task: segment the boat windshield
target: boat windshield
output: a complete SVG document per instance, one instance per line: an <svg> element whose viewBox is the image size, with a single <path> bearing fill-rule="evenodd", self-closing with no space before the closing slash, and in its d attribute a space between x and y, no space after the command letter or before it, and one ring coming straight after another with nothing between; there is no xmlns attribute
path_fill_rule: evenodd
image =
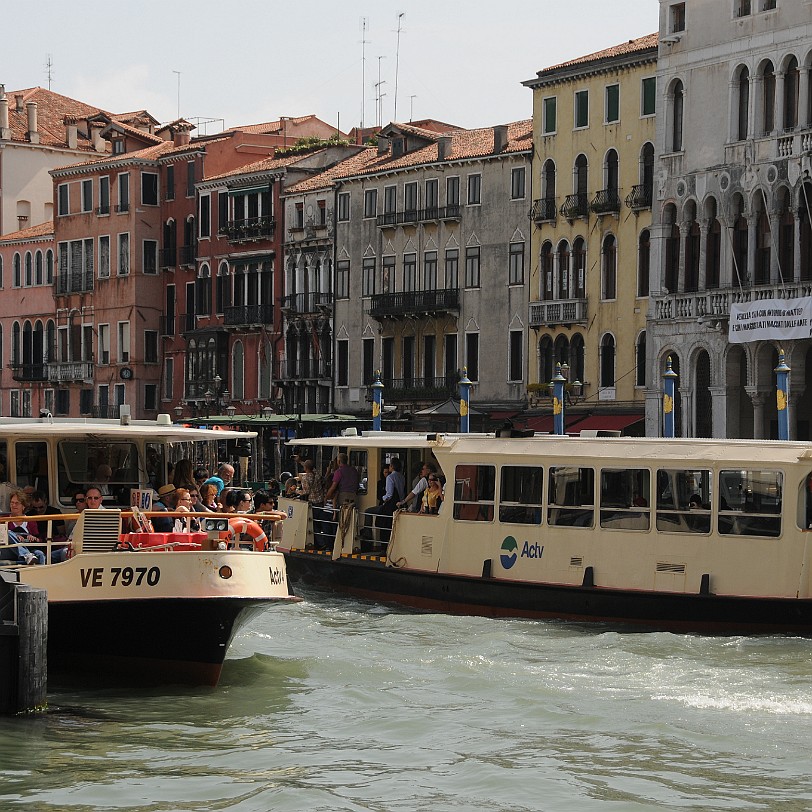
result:
<svg viewBox="0 0 812 812"><path fill-rule="evenodd" d="M137 445L132 442L103 440L62 440L58 446L58 493L61 501L66 501L76 492L90 485L98 485L104 494L113 497L118 504L129 504L130 488L139 488L139 469Z"/></svg>

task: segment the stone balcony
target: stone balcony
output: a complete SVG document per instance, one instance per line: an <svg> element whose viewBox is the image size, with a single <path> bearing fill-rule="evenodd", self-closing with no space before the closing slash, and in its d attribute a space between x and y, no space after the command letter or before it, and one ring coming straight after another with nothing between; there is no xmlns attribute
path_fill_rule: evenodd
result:
<svg viewBox="0 0 812 812"><path fill-rule="evenodd" d="M587 298L580 299L568 299L550 300L531 302L529 306L529 323L531 327L583 324L587 323Z"/></svg>

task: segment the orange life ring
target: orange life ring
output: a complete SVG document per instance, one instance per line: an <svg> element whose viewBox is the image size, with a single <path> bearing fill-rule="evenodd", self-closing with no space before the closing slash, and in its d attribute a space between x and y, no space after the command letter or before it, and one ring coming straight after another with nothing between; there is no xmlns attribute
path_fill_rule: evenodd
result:
<svg viewBox="0 0 812 812"><path fill-rule="evenodd" d="M268 542L267 535L258 523L250 519L242 517L236 517L229 520L229 525L236 541L241 534L247 534L252 538L255 551L262 551L266 550Z"/></svg>

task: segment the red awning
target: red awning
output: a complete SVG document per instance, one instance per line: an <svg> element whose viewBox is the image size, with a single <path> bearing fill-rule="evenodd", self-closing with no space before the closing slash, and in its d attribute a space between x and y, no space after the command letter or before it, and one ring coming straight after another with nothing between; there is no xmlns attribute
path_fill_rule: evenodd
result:
<svg viewBox="0 0 812 812"><path fill-rule="evenodd" d="M591 415L567 425L567 433L578 433L583 430L599 430L622 431L646 418L643 414L637 413L635 414L619 414Z"/></svg>
<svg viewBox="0 0 812 812"><path fill-rule="evenodd" d="M532 416L520 421L514 421L517 428L522 427L528 428L536 432L541 432L552 433L554 429L554 418L551 414L541 416ZM567 418L565 429L568 433L572 426L578 421L577 417Z"/></svg>

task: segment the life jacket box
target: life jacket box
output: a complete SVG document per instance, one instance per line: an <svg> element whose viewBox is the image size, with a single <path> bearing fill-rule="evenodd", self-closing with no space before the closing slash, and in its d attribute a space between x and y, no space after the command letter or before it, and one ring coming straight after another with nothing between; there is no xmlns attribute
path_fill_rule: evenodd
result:
<svg viewBox="0 0 812 812"><path fill-rule="evenodd" d="M167 544L172 534L151 532L147 533L133 532L129 532L124 540L136 548L141 548L159 546Z"/></svg>
<svg viewBox="0 0 812 812"><path fill-rule="evenodd" d="M172 549L197 549L206 548L207 534L203 532L183 533L158 533L154 532L148 533L131 533L125 534L124 540L128 542L134 547L139 549L169 545L176 545Z"/></svg>

